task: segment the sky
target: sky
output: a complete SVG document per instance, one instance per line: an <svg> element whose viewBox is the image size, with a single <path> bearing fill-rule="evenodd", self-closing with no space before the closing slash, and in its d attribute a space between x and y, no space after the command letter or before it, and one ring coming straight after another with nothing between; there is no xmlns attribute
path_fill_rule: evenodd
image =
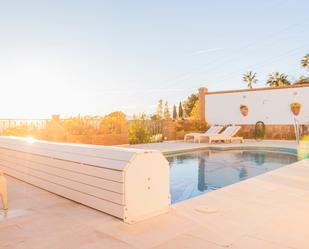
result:
<svg viewBox="0 0 309 249"><path fill-rule="evenodd" d="M159 99L167 100L171 106L178 103L192 93L197 92L199 87L206 87L211 91L246 88L246 84L242 80L242 74L250 70L256 72L259 81L256 87L264 87L268 74L275 71L284 72L294 79L302 75L309 75L309 71L301 68L300 59L309 52L309 1L273 0L247 1L243 0L226 1L190 1L172 0L140 1L68 0L6 1L0 0L0 82L1 86L0 109L0 118L46 118L53 114L59 114L64 117L75 115L103 115L113 111L122 111L130 115L143 112L152 113Z"/></svg>

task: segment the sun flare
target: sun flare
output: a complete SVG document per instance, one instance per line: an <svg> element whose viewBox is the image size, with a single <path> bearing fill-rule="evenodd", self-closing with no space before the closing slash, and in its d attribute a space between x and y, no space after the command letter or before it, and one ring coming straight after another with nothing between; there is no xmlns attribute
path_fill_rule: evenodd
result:
<svg viewBox="0 0 309 249"><path fill-rule="evenodd" d="M35 140L34 138L29 136L30 137L26 137L26 139L27 143L32 144L36 141Z"/></svg>

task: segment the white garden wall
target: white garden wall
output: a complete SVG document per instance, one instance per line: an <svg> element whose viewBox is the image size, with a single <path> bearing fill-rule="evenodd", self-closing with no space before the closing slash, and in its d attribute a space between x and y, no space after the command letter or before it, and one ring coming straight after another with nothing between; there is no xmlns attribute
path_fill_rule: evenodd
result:
<svg viewBox="0 0 309 249"><path fill-rule="evenodd" d="M254 124L258 121L262 121L266 124L279 124L283 125L288 124L294 124L294 116L291 111L290 104L294 102L298 102L302 105L300 113L296 118L301 124L309 124L309 86L303 87L296 87L277 89L269 89L265 88L260 90L259 89L244 91L232 91L208 93L205 96L205 119L210 124ZM240 112L240 105L246 105L249 109L249 113L245 118Z"/></svg>

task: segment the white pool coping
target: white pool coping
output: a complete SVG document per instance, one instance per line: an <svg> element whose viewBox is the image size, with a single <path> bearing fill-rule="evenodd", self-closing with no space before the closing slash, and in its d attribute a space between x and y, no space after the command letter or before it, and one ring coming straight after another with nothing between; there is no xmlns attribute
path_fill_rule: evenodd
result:
<svg viewBox="0 0 309 249"><path fill-rule="evenodd" d="M286 140L282 141L276 140L265 140L261 141L251 140L245 140L245 143L226 143L216 144L202 143L198 143L179 141L171 141L160 143L141 144L135 145L127 145L126 147L142 149L153 149L161 151L164 154L170 154L182 152L187 152L196 150L200 150L210 148L229 148L248 147L246 148L255 147L281 148L292 149L297 149L297 142L293 140Z"/></svg>

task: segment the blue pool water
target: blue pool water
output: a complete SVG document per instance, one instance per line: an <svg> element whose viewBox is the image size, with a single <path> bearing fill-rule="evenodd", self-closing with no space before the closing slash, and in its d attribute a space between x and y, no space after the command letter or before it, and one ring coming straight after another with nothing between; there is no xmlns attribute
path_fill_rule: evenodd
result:
<svg viewBox="0 0 309 249"><path fill-rule="evenodd" d="M281 167L285 165L298 161L296 155L281 152L277 152L253 150L240 150L214 151L208 150L206 151L200 151L170 156L166 156L171 168L170 175L170 188L172 203L174 203L194 197L223 187L264 173Z"/></svg>

